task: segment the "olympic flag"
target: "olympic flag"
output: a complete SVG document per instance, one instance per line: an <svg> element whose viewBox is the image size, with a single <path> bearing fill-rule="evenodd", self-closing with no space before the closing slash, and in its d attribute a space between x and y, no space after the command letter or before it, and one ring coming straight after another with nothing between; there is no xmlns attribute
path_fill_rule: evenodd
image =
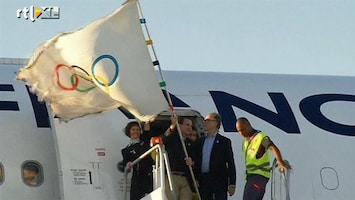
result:
<svg viewBox="0 0 355 200"><path fill-rule="evenodd" d="M164 110L168 110L168 104L160 88L159 83L149 52L140 21L137 0L129 0L113 13L89 24L85 27L69 33L62 33L45 42L38 47L27 65L18 71L17 78L26 82L41 101L46 101L56 116L66 121L89 114L97 113L122 106L124 107L142 121L146 121Z"/></svg>

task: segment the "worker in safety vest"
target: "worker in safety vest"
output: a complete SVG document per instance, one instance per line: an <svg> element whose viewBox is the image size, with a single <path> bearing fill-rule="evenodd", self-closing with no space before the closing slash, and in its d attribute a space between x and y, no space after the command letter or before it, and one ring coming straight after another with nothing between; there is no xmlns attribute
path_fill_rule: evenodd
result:
<svg viewBox="0 0 355 200"><path fill-rule="evenodd" d="M276 159L281 170L292 169L289 165L283 161L281 154L278 148L265 133L254 129L251 125L247 118L242 117L237 119L236 126L237 130L244 138L243 148L243 152L245 157L246 177L246 182L243 195L243 200L262 200L265 192L265 188L268 181L271 175L271 168L269 150L273 153Z"/></svg>

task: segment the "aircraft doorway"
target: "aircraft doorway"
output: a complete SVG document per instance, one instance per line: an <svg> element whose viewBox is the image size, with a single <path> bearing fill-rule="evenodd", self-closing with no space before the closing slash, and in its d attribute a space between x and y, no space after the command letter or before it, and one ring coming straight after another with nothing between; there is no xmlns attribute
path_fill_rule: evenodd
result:
<svg viewBox="0 0 355 200"><path fill-rule="evenodd" d="M169 127L171 123L171 119L170 118L172 114L172 111L168 110L170 111L165 111L159 114L156 118L151 124L151 130L152 136L159 136L163 134ZM192 120L193 124L193 127L196 129L197 137L201 137L204 132L204 128L203 123L204 123L203 119L204 119L202 115L197 111L190 109L176 109L175 111L178 117L188 117Z"/></svg>

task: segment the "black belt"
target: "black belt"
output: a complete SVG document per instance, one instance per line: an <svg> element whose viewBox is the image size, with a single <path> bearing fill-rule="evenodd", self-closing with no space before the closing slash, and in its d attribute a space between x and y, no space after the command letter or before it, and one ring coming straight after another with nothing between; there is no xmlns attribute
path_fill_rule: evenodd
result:
<svg viewBox="0 0 355 200"><path fill-rule="evenodd" d="M183 172L172 171L171 173L174 175L185 176L185 173Z"/></svg>
<svg viewBox="0 0 355 200"><path fill-rule="evenodd" d="M208 177L209 173L201 173L200 177L203 178L204 178Z"/></svg>

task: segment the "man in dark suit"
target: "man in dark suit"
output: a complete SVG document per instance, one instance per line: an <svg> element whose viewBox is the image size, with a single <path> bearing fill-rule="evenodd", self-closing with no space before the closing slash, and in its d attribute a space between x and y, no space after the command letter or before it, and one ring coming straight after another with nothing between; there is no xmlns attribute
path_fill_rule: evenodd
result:
<svg viewBox="0 0 355 200"><path fill-rule="evenodd" d="M175 193L176 193L177 200L191 200L193 195L190 186L189 181L191 180L191 176L189 170L187 159L192 160L191 157L186 157L181 143L180 136L177 130L176 126L180 127L181 132L187 151L187 153L191 156L193 149L193 142L187 138L192 130L193 123L191 119L187 117L181 117L177 118L174 114L171 118L171 124L168 129L165 133L163 137L163 142L166 148L167 153L169 158L170 167L172 175L172 179ZM166 190L167 198L170 200L174 199L174 197L170 190L170 189L167 185Z"/></svg>
<svg viewBox="0 0 355 200"><path fill-rule="evenodd" d="M227 193L231 196L235 193L236 175L236 171L233 153L231 145L231 140L223 136L218 133L221 123L221 119L218 113L210 113L204 118L205 124L206 136L199 139L197 143L197 155L195 165L196 175L199 182L199 187L201 198L203 200L210 200L214 199L219 200L227 200Z"/></svg>

